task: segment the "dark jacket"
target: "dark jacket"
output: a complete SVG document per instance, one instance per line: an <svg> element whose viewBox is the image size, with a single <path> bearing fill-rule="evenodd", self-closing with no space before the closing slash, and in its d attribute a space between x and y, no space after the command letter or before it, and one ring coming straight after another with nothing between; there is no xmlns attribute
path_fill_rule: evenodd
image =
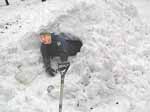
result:
<svg viewBox="0 0 150 112"><path fill-rule="evenodd" d="M51 68L50 62L50 58L55 56L59 56L62 62L65 61L67 61L69 55L70 56L76 55L77 52L79 52L82 45L81 41L77 40L73 40L65 39L65 35L57 35L53 33L51 33L52 39L52 43L50 44L44 45L46 44L41 44L41 51L43 59L44 64L46 69L47 70Z"/></svg>

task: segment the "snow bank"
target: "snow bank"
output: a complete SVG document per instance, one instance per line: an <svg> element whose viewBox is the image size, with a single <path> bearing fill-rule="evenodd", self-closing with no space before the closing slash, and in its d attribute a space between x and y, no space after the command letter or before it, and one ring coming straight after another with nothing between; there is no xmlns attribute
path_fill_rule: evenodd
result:
<svg viewBox="0 0 150 112"><path fill-rule="evenodd" d="M39 32L46 29L51 32L67 32L79 38L84 43L80 53L78 53L76 57L70 57L71 66L68 72L65 80L64 107L64 111L71 111L75 112L79 111L88 112L86 111L97 112L107 112L111 110L111 112L129 112L127 111L145 112L149 111L149 88L149 70L150 66L149 61L149 28L141 22L135 7L128 1L118 0L112 1L114 0L82 0L72 1L74 0L64 1L57 0L55 1L49 1L42 4L38 3L36 5L32 4L23 6L30 8L29 9L23 7L14 16L13 10L11 16L14 20L20 18L18 23L13 24L7 31L4 26L2 28L1 41L0 49L1 53L0 58L1 63L0 80L0 88L3 92L0 93L0 110L8 112L25 112L29 111L34 112L52 112L57 111L58 107L60 80L59 74L54 78L50 78L44 71L44 70L39 50L40 44L38 38ZM52 86L51 91L47 93L48 84ZM17 28L21 24L22 28L16 29L14 34L14 27ZM57 59L53 60L55 64ZM13 35L10 39L9 35ZM5 21L10 20L6 18ZM0 23L4 22L2 19ZM15 11L18 9L12 9ZM2 10L3 13L6 10ZM3 16L5 18L7 14ZM30 13L31 15L27 18ZM7 98L7 93L9 97Z"/></svg>

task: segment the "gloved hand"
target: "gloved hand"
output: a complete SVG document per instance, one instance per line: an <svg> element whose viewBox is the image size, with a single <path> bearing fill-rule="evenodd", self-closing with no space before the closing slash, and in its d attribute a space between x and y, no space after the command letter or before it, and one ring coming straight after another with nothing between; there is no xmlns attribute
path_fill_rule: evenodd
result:
<svg viewBox="0 0 150 112"><path fill-rule="evenodd" d="M53 76L55 76L56 72L53 68L49 68L45 71L50 75Z"/></svg>

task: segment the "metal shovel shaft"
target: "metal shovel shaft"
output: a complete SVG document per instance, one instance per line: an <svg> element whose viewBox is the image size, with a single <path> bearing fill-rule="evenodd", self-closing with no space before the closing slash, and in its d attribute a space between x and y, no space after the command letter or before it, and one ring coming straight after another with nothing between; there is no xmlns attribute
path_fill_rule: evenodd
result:
<svg viewBox="0 0 150 112"><path fill-rule="evenodd" d="M60 93L59 106L59 112L62 112L63 99L63 95L64 83L65 75L70 65L70 63L68 62L64 63L59 63L58 66L58 71L60 72L61 78L61 82Z"/></svg>
<svg viewBox="0 0 150 112"><path fill-rule="evenodd" d="M61 84L60 91L60 95L59 108L59 112L62 112L63 99L63 94L64 82L64 76L61 76Z"/></svg>

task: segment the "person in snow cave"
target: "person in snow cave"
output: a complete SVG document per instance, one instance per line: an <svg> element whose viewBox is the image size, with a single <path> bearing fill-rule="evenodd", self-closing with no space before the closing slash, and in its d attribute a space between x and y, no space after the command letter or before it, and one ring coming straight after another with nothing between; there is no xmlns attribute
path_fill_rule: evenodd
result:
<svg viewBox="0 0 150 112"><path fill-rule="evenodd" d="M40 33L41 49L41 52L43 59L44 66L47 73L52 76L55 76L56 72L51 66L51 59L56 56L59 56L61 61L62 62L63 62L67 61L68 57L69 56L73 56L77 54L77 52L79 52L82 45L82 42L79 40L75 40L65 39L65 37L69 36L64 34L65 33L61 33L58 35L54 34L56 33L54 33L44 32Z"/></svg>

